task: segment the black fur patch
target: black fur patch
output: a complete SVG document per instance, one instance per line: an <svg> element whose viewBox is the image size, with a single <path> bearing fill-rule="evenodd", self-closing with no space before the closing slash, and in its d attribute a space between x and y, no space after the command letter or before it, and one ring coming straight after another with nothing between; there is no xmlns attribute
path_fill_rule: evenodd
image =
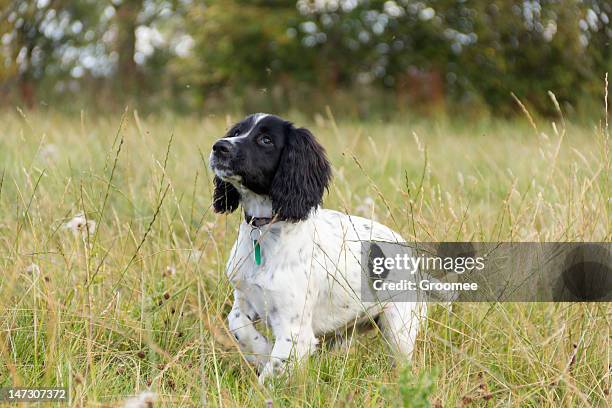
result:
<svg viewBox="0 0 612 408"><path fill-rule="evenodd" d="M297 129L290 125L287 130L286 144L270 190L270 195L273 205L273 209L280 219L287 221L296 222L306 219L312 209L320 205L325 190L331 178L331 167L327 159L324 148L318 143L310 131L304 128Z"/></svg>
<svg viewBox="0 0 612 408"><path fill-rule="evenodd" d="M239 192L231 184L220 179L219 177L215 176L214 181L215 189L214 187L213 204L213 208L216 213L231 213L239 206L240 198Z"/></svg>

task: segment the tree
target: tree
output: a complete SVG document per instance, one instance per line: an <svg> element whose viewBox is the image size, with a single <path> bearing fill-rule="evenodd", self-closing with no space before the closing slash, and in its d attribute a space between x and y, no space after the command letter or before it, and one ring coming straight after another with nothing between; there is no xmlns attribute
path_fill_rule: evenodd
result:
<svg viewBox="0 0 612 408"><path fill-rule="evenodd" d="M612 68L612 3L602 0L532 0L520 2L475 0L470 2L449 0L210 0L204 3L187 0L114 0L106 3L93 0L42 0L32 1L0 0L0 31L3 60L0 69L1 90L17 88L23 101L32 106L37 92L59 87L68 95L77 91L60 87L66 81L97 96L98 83L113 84L111 96L123 107L125 97L150 104L168 97L197 103L191 107L216 99L226 106L237 100L241 110L265 109L283 110L294 104L307 110L309 105L328 104L330 95L351 94L343 103L360 107L381 101L392 110L419 109L423 106L449 107L484 106L498 114L516 113L511 91L539 112L550 114L555 112L547 93L553 91L561 102L571 106L600 93L603 74Z"/></svg>
<svg viewBox="0 0 612 408"><path fill-rule="evenodd" d="M137 66L134 58L136 50L136 30L139 24L138 21L143 5L143 0L124 0L117 4L115 13L117 26L117 32L116 49L118 54L117 73L121 91L127 95L131 94L135 91L138 80L137 73Z"/></svg>
<svg viewBox="0 0 612 408"><path fill-rule="evenodd" d="M62 59L62 53L68 49L82 46L87 41L82 34L87 30L97 25L99 9L96 0L80 0L74 1L60 0L22 1L14 0L4 5L0 21L0 35L3 43L4 65L2 83L16 83L22 100L29 107L34 106L36 85L46 74L62 75L69 72L75 62Z"/></svg>

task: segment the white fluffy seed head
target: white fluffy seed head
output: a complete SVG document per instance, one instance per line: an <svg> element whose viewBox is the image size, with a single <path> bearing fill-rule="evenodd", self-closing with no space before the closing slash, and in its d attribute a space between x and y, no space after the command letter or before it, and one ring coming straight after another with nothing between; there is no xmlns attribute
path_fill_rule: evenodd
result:
<svg viewBox="0 0 612 408"><path fill-rule="evenodd" d="M166 269L164 275L168 277L172 277L172 276L176 275L176 269L174 265L168 265Z"/></svg>
<svg viewBox="0 0 612 408"><path fill-rule="evenodd" d="M157 399L157 395L153 392L147 390L125 401L123 408L152 408Z"/></svg>
<svg viewBox="0 0 612 408"><path fill-rule="evenodd" d="M66 223L64 224L64 228L69 230L75 234L91 235L95 232L96 224L95 220L86 219L83 213L79 213Z"/></svg>
<svg viewBox="0 0 612 408"><path fill-rule="evenodd" d="M26 267L26 273L33 275L39 275L40 273L40 268L37 264L33 263Z"/></svg>

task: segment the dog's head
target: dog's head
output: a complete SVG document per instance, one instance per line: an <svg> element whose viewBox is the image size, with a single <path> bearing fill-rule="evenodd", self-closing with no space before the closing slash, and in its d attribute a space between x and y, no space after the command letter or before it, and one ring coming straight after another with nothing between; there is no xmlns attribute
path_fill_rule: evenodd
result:
<svg viewBox="0 0 612 408"><path fill-rule="evenodd" d="M278 220L297 222L307 218L312 209L319 205L331 176L331 169L324 150L309 130L302 128L297 128L291 123L273 115L261 114L254 114L235 124L224 137L218 140L213 146L210 158L210 164L215 174L215 189L213 203L215 211L221 213L234 211L239 205L242 191L247 190L259 195L267 196L271 199L273 213Z"/></svg>

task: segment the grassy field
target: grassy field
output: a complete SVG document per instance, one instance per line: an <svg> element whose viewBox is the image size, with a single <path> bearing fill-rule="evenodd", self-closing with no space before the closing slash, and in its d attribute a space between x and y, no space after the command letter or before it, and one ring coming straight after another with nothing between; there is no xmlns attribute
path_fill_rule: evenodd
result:
<svg viewBox="0 0 612 408"><path fill-rule="evenodd" d="M65 117L51 113L0 113L0 164L0 386L68 386L73 406L120 406L126 398L148 389L156 393L159 406L192 406L206 402L211 406L417 406L427 398L436 407L479 406L610 406L611 363L611 304L456 304L449 308L437 304L430 309L427 326L420 334L412 366L395 365L375 331L355 336L349 344L314 355L306 364L266 389L257 386L257 376L242 358L226 329L225 316L231 307L231 291L223 270L241 215L217 216L210 211L211 177L206 165L210 146L237 117L142 117L130 110L122 117ZM612 218L610 191L610 152L604 123L573 125L562 119L532 122L526 120L453 123L445 120L399 120L388 122L350 122L324 115L311 119L291 118L310 128L327 149L334 168L334 179L324 206L374 218L401 232L405 238L426 241L611 241Z"/></svg>

